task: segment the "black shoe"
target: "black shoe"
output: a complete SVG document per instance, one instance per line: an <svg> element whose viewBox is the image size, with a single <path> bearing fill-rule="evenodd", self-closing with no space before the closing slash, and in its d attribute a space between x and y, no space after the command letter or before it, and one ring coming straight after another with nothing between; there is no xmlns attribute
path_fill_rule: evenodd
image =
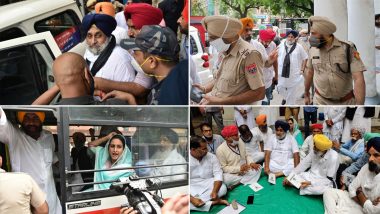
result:
<svg viewBox="0 0 380 214"><path fill-rule="evenodd" d="M285 105L286 104L286 100L283 99L281 105Z"/></svg>

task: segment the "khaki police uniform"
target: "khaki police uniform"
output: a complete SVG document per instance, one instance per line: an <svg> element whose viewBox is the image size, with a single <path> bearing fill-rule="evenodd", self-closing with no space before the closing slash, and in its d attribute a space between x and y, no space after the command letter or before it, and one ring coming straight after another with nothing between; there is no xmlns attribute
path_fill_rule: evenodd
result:
<svg viewBox="0 0 380 214"><path fill-rule="evenodd" d="M313 81L315 88L315 95L313 101L315 105L348 105L355 104L355 100L353 92L353 84L352 73L365 71L365 67L359 56L359 54L352 43L341 41L334 37L334 39L331 47L319 49L314 47L310 49L308 62L307 65L308 69L314 69L314 74ZM349 67L349 63L347 59L347 48L351 48L349 49L350 69Z"/></svg>
<svg viewBox="0 0 380 214"><path fill-rule="evenodd" d="M261 87L264 87L263 76L263 60L261 54L256 50L254 50L253 46L241 38L239 38L236 44L228 54L223 53L219 53L218 60L214 74L215 83L211 93L210 91L211 96L215 96L221 98L235 96L250 90L255 90Z"/></svg>

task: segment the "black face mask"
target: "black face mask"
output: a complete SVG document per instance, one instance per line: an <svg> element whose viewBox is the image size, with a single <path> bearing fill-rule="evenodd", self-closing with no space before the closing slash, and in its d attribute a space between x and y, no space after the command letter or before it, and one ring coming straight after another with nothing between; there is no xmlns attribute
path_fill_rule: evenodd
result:
<svg viewBox="0 0 380 214"><path fill-rule="evenodd" d="M213 136L209 137L204 136L205 139L207 139L205 140L209 142L213 140Z"/></svg>
<svg viewBox="0 0 380 214"><path fill-rule="evenodd" d="M249 34L245 39L245 41L250 42L252 38Z"/></svg>
<svg viewBox="0 0 380 214"><path fill-rule="evenodd" d="M326 40L322 37L323 38L319 38L312 36L310 36L309 41L311 47L315 47L319 49L325 46L326 42Z"/></svg>
<svg viewBox="0 0 380 214"><path fill-rule="evenodd" d="M250 137L246 139L242 138L241 138L244 143L248 143L252 140L252 136L250 136Z"/></svg>

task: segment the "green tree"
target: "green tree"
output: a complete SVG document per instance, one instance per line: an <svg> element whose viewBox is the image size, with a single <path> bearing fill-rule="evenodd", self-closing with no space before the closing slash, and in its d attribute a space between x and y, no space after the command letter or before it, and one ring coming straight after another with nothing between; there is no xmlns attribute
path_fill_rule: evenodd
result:
<svg viewBox="0 0 380 214"><path fill-rule="evenodd" d="M249 10L256 8L257 9L262 6L263 6L262 1L263 0L220 0L223 4L227 6L239 14L240 17L238 18L242 18L247 17Z"/></svg>
<svg viewBox="0 0 380 214"><path fill-rule="evenodd" d="M263 5L268 9L274 14L282 15L290 17L308 17L314 14L314 0L275 0L277 1L269 0L261 0Z"/></svg>

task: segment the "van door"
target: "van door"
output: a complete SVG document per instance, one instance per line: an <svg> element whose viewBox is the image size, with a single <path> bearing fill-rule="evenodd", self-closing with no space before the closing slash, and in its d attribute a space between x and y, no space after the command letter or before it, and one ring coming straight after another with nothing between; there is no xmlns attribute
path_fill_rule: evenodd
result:
<svg viewBox="0 0 380 214"><path fill-rule="evenodd" d="M50 32L40 33L0 42L0 105L29 105L41 94L54 85L54 80L52 72L52 64L55 58L59 56L61 52Z"/></svg>

